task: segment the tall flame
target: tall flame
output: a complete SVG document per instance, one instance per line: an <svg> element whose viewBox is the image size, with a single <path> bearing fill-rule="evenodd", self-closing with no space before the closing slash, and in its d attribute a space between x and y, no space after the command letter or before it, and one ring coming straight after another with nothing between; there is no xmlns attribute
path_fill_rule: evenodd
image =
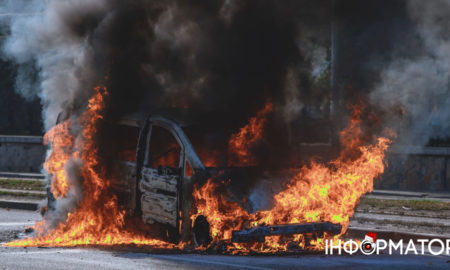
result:
<svg viewBox="0 0 450 270"><path fill-rule="evenodd" d="M273 110L273 106L270 100L265 103L264 108L257 112L256 116L250 118L249 123L243 127L236 133L232 135L229 141L229 145L228 149L231 159L229 163L230 166L255 166L255 159L251 152L251 148L254 144L258 142L263 138L263 133L262 135L264 125L267 120L267 115Z"/></svg>
<svg viewBox="0 0 450 270"><path fill-rule="evenodd" d="M327 221L335 223L340 223L343 227L341 235L347 230L350 218L353 214L354 210L362 195L373 190L373 180L384 172L385 165L384 160L385 152L388 148L391 141L383 137L377 138L373 145L363 146L361 138L361 114L364 107L356 106L353 111L349 126L341 132L341 140L344 148L340 156L327 164L321 164L313 162L308 166L302 167L296 175L290 180L285 189L274 196L274 205L272 209L258 212L254 214L249 214L236 203L227 201L222 191L217 190L221 187L210 179L204 186L195 188L194 194L197 210L194 216L203 215L207 217L211 225L214 240L230 239L232 230L242 229L243 225L251 226L281 224ZM266 237L266 242L257 249L261 251L274 251L287 248L280 241L281 237ZM303 248L307 244L312 244L321 249L320 240L314 239L309 243L305 243L302 235L297 235L292 240L298 241ZM242 249L242 246L235 245L236 248Z"/></svg>
<svg viewBox="0 0 450 270"><path fill-rule="evenodd" d="M46 140L52 140L53 146L53 151L46 162L46 169L54 176L52 190L57 197L63 197L69 190L69 184L66 165L70 159L80 161L79 176L84 180L82 185L84 196L74 211L68 214L65 223L59 223L54 229L47 229L44 221L38 222L35 226L37 237L18 240L5 244L9 246L66 246L89 245L107 245L130 244L171 247L165 242L145 237L138 233L134 232L133 228L125 226L125 210L119 209L116 196L110 192L111 181L105 177L105 173L99 163L101 160L99 156L94 137L97 130L97 124L102 118L102 113L104 105L104 100L108 93L106 88L100 86L94 88L94 95L89 99L86 111L77 119L82 127L81 137L76 139L70 132L70 122L66 121L56 126L45 135Z"/></svg>
<svg viewBox="0 0 450 270"><path fill-rule="evenodd" d="M347 228L349 221L361 196L373 190L373 180L384 172L384 155L391 141L386 138L380 137L374 145L362 146L361 135L361 118L362 108L358 107L353 111L349 126L341 132L341 138L344 148L339 158L330 162L328 165L312 162L310 166L302 168L298 174L294 176L285 190L275 195L275 205L272 210L258 213L259 221L267 224L327 221L342 224L344 233ZM358 156L356 159L347 157L349 152L357 152Z"/></svg>
<svg viewBox="0 0 450 270"><path fill-rule="evenodd" d="M53 176L51 190L56 198L60 198L65 196L69 189L65 167L65 165L71 157L71 151L70 146L73 145L74 137L70 132L70 120L65 121L65 122L58 124L49 130L44 136L44 145L52 144L52 151L50 155L46 160L43 166L47 173Z"/></svg>

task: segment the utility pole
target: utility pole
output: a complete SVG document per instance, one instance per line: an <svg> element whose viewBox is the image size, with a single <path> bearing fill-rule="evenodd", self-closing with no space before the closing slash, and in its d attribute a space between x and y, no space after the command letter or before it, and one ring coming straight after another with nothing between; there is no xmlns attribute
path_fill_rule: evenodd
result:
<svg viewBox="0 0 450 270"><path fill-rule="evenodd" d="M331 3L331 62L330 96L330 112L329 116L330 120L330 132L331 154L332 158L338 157L340 150L340 143L339 136L340 124L342 113L342 98L341 87L339 81L338 69L339 67L339 38L340 26L339 17L337 13L336 4L337 6L337 0L332 0Z"/></svg>

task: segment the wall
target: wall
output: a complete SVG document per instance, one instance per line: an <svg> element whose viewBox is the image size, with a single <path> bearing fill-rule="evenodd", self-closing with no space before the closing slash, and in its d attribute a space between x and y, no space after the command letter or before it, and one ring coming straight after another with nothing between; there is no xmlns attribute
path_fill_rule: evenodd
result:
<svg viewBox="0 0 450 270"><path fill-rule="evenodd" d="M375 184L375 188L380 189L405 190L412 191L450 192L450 148L446 147L424 147L404 146L402 147L393 147L387 156L387 162L388 166L383 176Z"/></svg>
<svg viewBox="0 0 450 270"><path fill-rule="evenodd" d="M0 171L7 172L34 172L39 173L42 168L42 164L45 158L46 150L46 146L44 146L42 137L38 136L4 136L0 135Z"/></svg>

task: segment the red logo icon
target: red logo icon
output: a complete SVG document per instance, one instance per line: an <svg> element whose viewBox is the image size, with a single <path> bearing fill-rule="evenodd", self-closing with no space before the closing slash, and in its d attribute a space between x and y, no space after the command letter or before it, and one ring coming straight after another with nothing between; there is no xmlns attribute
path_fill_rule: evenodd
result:
<svg viewBox="0 0 450 270"><path fill-rule="evenodd" d="M376 233L370 232L368 233L367 233L364 239L361 243L361 252L367 255L373 254L376 248L376 237L377 239Z"/></svg>

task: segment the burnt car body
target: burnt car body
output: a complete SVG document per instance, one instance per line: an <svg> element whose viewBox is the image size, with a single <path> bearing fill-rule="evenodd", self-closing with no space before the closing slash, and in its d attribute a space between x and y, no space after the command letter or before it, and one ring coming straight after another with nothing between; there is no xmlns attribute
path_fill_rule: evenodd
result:
<svg viewBox="0 0 450 270"><path fill-rule="evenodd" d="M148 117L136 116L130 116L122 118L112 126L110 139L118 141L107 143L111 146L115 145L119 148L111 151L114 159L112 173L114 180L114 189L119 199L120 204L127 209L127 213L138 217L146 224L150 226L156 225L164 231L163 238L172 242L182 241L187 242L191 241L198 245L206 244L210 241L208 217L200 216L192 223L191 216L194 185L203 183L212 178L216 181L235 179L237 183L245 185L252 178L259 177L257 168L239 168L233 167L221 168L206 167L201 160L180 124L166 117L157 115ZM340 233L341 226L326 222L318 223L263 226L233 232L232 242L239 242L258 241L269 235L294 234L326 231L335 234ZM54 205L54 198L49 190L49 209ZM234 200L239 203L239 196L234 196ZM120 133L129 138L121 138ZM171 141L171 143L161 143L161 141ZM170 163L166 161L170 155ZM248 210L248 206L240 205Z"/></svg>
<svg viewBox="0 0 450 270"><path fill-rule="evenodd" d="M195 151L188 138L179 125L172 120L159 116L152 116L142 121L139 119L129 117L121 119L118 124L136 127L140 129L137 145L135 162L125 162L127 174L124 180L131 186L129 196L132 198L130 208L134 212L141 215L143 222L151 224L156 222L166 225L175 230L175 234L178 232L182 240L189 240L191 232L191 224L189 213L192 202L192 191L194 182L204 180L207 176L205 167ZM151 150L152 140L156 139L154 135L155 126L168 131L167 136L172 136L178 145L179 149L178 166L174 167L159 165L151 165L156 163L151 161ZM187 168L188 164L193 171L193 176L187 176ZM170 153L172 149L167 149L166 154ZM163 158L164 156L156 157Z"/></svg>

